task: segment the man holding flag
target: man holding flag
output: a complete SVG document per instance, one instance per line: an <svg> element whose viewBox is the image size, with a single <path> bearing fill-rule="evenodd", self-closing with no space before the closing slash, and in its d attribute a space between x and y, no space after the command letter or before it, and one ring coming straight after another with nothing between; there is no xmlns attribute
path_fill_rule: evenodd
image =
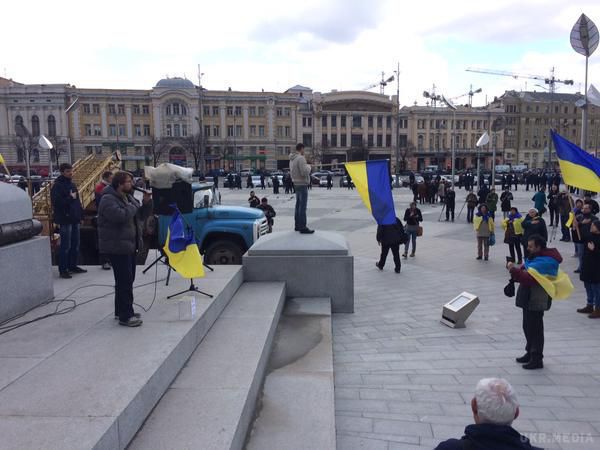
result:
<svg viewBox="0 0 600 450"><path fill-rule="evenodd" d="M544 312L550 309L552 300L558 300L566 298L572 293L573 286L569 278L559 267L562 257L556 249L546 247L546 240L539 235L533 235L528 238L527 245L527 252L528 256L522 266L509 262L506 266L510 273L513 280L519 283L516 298L516 306L523 310L522 326L526 340L526 352L522 357L516 358L517 363L523 363L523 368L529 370L543 368L544 329L543 320Z"/></svg>

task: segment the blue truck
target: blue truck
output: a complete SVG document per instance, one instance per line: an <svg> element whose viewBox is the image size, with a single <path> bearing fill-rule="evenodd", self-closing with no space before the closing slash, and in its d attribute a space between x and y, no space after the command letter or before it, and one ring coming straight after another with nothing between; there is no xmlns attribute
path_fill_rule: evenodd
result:
<svg viewBox="0 0 600 450"><path fill-rule="evenodd" d="M182 214L186 223L192 227L205 262L212 265L219 264L241 264L242 255L250 248L255 241L268 232L268 225L267 220L262 210L254 208L220 205L220 194L214 189L212 184L202 183L193 183L192 188L194 210L190 213ZM158 219L158 242L161 248L164 245L167 229L172 216L160 215Z"/></svg>

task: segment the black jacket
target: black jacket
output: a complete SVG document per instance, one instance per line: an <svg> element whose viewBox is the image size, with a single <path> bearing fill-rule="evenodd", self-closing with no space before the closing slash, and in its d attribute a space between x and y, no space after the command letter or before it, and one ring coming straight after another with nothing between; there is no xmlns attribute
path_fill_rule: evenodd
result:
<svg viewBox="0 0 600 450"><path fill-rule="evenodd" d="M143 221L152 213L152 201L142 205L131 195L122 196L111 186L107 186L103 192L98 212L98 227L99 249L101 254L111 254L130 255L143 248L142 233Z"/></svg>
<svg viewBox="0 0 600 450"><path fill-rule="evenodd" d="M51 191L51 198L53 209L54 222L60 225L75 224L81 221L83 211L77 188L72 180L62 175L60 175L55 181ZM75 200L71 195L71 191L77 194Z"/></svg>
<svg viewBox="0 0 600 450"><path fill-rule="evenodd" d="M403 238L404 232L404 228L401 221L397 218L395 224L389 225L378 225L377 233L376 237L377 241L384 245L397 245L403 242Z"/></svg>
<svg viewBox="0 0 600 450"><path fill-rule="evenodd" d="M455 202L456 192L452 190L450 190L445 193L445 204L449 207L453 207L455 206Z"/></svg>
<svg viewBox="0 0 600 450"><path fill-rule="evenodd" d="M506 192L506 191L501 194L500 198L501 204L501 211L506 212L510 211L511 207L511 201L513 200L513 196L511 192Z"/></svg>
<svg viewBox="0 0 600 450"><path fill-rule="evenodd" d="M411 217L411 209L407 208L404 215L404 222L405 220L407 226L418 226L420 222L424 221L421 212L419 208L415 208L415 215Z"/></svg>
<svg viewBox="0 0 600 450"><path fill-rule="evenodd" d="M510 426L506 425L480 424L474 424L466 427L464 436L460 439L450 439L440 443L434 450L541 450L537 447L534 447L525 436L523 436Z"/></svg>
<svg viewBox="0 0 600 450"><path fill-rule="evenodd" d="M594 284L600 283L600 235L589 233L584 240L584 251L580 276L580 280L586 282ZM588 246L589 241L594 244L594 250L590 250Z"/></svg>
<svg viewBox="0 0 600 450"><path fill-rule="evenodd" d="M532 218L527 214L522 223L523 231L524 229L523 238L523 242L527 242L530 236L537 234L543 237L547 242L548 238L546 223L543 218L538 216L535 219L539 222L535 224L532 222Z"/></svg>

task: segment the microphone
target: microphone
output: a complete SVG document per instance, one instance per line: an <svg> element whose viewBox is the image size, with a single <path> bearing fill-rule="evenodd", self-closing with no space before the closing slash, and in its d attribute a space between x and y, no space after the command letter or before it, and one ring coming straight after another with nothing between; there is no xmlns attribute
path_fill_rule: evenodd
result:
<svg viewBox="0 0 600 450"><path fill-rule="evenodd" d="M136 186L133 186L133 190L141 192L145 194L152 194L152 191L150 190L143 189Z"/></svg>

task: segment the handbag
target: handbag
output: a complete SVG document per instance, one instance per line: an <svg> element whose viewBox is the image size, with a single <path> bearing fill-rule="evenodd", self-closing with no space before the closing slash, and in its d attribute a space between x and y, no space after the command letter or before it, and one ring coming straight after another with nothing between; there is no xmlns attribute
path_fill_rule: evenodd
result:
<svg viewBox="0 0 600 450"><path fill-rule="evenodd" d="M423 228L422 226L418 226L417 229L416 234L419 238L420 237L423 235Z"/></svg>
<svg viewBox="0 0 600 450"><path fill-rule="evenodd" d="M515 281L512 279L510 279L508 283L504 288L504 294L508 297L513 297L515 294Z"/></svg>
<svg viewBox="0 0 600 450"><path fill-rule="evenodd" d="M494 246L496 242L495 235L493 232L489 237L489 246Z"/></svg>

